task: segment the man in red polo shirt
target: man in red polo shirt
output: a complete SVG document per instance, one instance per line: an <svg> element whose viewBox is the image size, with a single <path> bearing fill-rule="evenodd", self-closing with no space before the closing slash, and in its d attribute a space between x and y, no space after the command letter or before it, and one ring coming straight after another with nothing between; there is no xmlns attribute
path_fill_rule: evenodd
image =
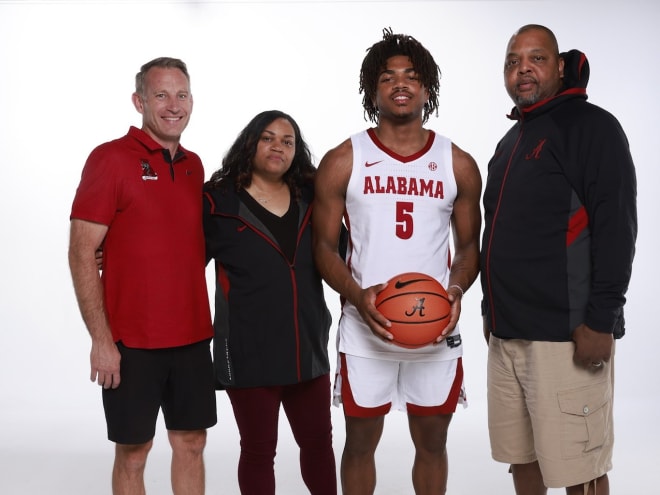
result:
<svg viewBox="0 0 660 495"><path fill-rule="evenodd" d="M203 450L206 442L206 429L216 423L214 379L209 345L212 329L205 277L205 264L201 198L204 173L200 157L179 145L180 137L189 120L193 104L186 64L177 59L159 58L145 64L137 75L133 103L142 117L142 129L131 127L126 136L103 144L92 151L85 165L72 207L69 260L75 291L83 319L91 336L91 379L101 385L109 439L117 444L112 481L114 494L144 493L143 473L148 453L152 445L158 413L162 410L173 454L171 479L174 494L202 494L204 490ZM94 252L103 247L103 272L99 275Z"/></svg>

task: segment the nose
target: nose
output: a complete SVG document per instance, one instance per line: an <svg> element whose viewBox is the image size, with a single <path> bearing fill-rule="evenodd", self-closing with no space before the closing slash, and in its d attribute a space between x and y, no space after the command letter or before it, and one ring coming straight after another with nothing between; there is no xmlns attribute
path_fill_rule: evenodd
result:
<svg viewBox="0 0 660 495"><path fill-rule="evenodd" d="M169 97L167 101L167 107L166 105L167 110L173 113L178 113L181 109L181 107L179 99L175 97Z"/></svg>
<svg viewBox="0 0 660 495"><path fill-rule="evenodd" d="M392 84L394 89L400 89L407 88L408 86L408 76L405 74L394 74Z"/></svg>
<svg viewBox="0 0 660 495"><path fill-rule="evenodd" d="M525 73L530 71L530 62L527 57L522 57L520 61L520 62L518 70L519 73Z"/></svg>

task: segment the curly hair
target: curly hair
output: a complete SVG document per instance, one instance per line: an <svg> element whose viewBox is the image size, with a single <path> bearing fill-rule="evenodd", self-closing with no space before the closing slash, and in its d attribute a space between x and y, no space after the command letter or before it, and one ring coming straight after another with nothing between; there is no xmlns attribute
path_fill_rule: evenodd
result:
<svg viewBox="0 0 660 495"><path fill-rule="evenodd" d="M387 65L387 60L393 56L402 55L409 57L421 83L429 94L428 102L424 105L423 120L424 124L433 113L437 114L441 72L429 51L413 37L405 34L393 34L392 28L384 28L383 33L383 39L367 49L367 54L362 63L360 74L360 85L359 90L360 94L364 93L363 104L365 119L375 123L378 121L379 111L374 102L377 90L378 79Z"/></svg>
<svg viewBox="0 0 660 495"><path fill-rule="evenodd" d="M257 150L257 146L262 134L268 125L278 119L286 119L294 129L295 139L295 154L291 165L283 177L283 178L296 198L300 196L302 186L313 178L316 171L309 147L303 138L299 127L295 120L289 115L279 110L270 110L257 114L239 134L222 161L222 167L213 173L205 185L206 189L215 189L232 185L236 191L249 186L252 180L253 160Z"/></svg>

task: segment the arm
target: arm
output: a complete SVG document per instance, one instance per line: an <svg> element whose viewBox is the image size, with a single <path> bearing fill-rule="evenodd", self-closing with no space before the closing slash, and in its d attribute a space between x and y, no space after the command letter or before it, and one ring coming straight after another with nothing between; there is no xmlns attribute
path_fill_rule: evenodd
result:
<svg viewBox="0 0 660 495"><path fill-rule="evenodd" d="M458 193L454 202L451 222L454 244L454 253L447 290L452 307L450 323L446 327L438 341L442 340L444 336L452 332L458 321L461 310L461 301L463 294L473 283L479 273L479 239L481 228L481 218L480 201L482 185L481 176L476 163L472 157L455 145L452 145L452 156L454 173L457 184Z"/></svg>
<svg viewBox="0 0 660 495"><path fill-rule="evenodd" d="M92 347L90 355L91 372L90 379L105 388L118 388L120 381L120 374L119 370L120 354L113 340L105 309L102 285L96 259L96 254L106 234L108 226L81 220L73 219L71 223L69 254L69 263L78 304L84 321L92 339Z"/></svg>
<svg viewBox="0 0 660 495"><path fill-rule="evenodd" d="M620 125L612 115L605 114L591 140L583 139L579 143L583 148L578 156L583 157L584 169L583 198L588 212L591 237L591 258L592 268L590 294L584 322L573 331L573 339L576 344L574 358L575 362L585 367L611 359L613 339L623 336L623 307L632 269L637 231L636 192L636 174L627 139Z"/></svg>
<svg viewBox="0 0 660 495"><path fill-rule="evenodd" d="M356 307L362 317L374 334L386 340L391 340L392 336L385 328L391 325L388 320L376 310L374 303L376 294L386 286L381 284L364 289L360 287L352 276L350 270L339 254L338 249L342 222L345 209L345 200L347 187L352 171L352 148L350 140L348 140L326 154L319 165L315 181L315 196L313 214L313 251L317 268L328 285Z"/></svg>

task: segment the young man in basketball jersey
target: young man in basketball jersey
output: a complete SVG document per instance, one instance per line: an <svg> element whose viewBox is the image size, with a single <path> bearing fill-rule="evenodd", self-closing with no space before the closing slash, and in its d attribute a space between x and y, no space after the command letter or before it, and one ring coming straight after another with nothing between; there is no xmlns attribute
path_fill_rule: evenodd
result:
<svg viewBox="0 0 660 495"><path fill-rule="evenodd" d="M413 483L416 495L445 493L447 481L446 437L449 424L458 402L464 402L461 340L456 326L461 310L461 297L478 275L481 178L474 159L447 139L422 126L437 109L440 71L430 53L414 38L384 30L383 40L369 48L360 72L360 92L364 92L363 107L369 119L378 125L355 135L327 153L319 165L314 214L314 252L319 270L328 284L340 294L344 302L338 332L339 363L335 388L335 403L342 402L346 421L346 439L341 464L341 481L344 495L374 493L376 484L375 451L383 430L384 417L392 407L406 411L416 452L413 468ZM384 282L397 274L412 271L430 274L447 288L452 305L450 324L434 344L418 349L405 349L392 344L388 321L374 306L376 294L385 287ZM344 219L350 231L347 253L339 253L340 228ZM454 249L450 256L450 230L453 235Z"/></svg>

